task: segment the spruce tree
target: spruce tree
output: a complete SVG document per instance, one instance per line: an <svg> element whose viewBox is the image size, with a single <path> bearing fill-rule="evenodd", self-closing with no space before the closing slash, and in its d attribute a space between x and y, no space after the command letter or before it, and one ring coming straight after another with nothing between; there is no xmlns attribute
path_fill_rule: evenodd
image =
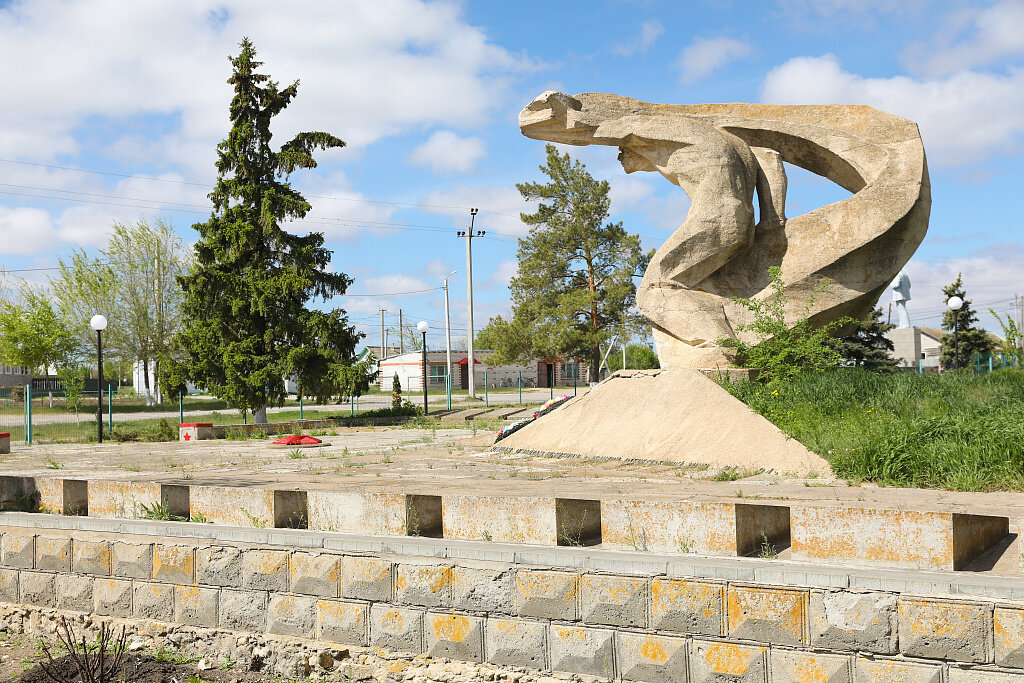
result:
<svg viewBox="0 0 1024 683"><path fill-rule="evenodd" d="M402 407L402 386L398 375L396 372L393 377L392 390L392 409L396 410Z"/></svg>
<svg viewBox="0 0 1024 683"><path fill-rule="evenodd" d="M895 325L881 322L882 310L875 307L866 319L859 322L850 334L832 340L831 345L841 356L845 363L875 371L890 372L896 369L898 362L892 355L894 344L886 335L889 330L894 329Z"/></svg>
<svg viewBox="0 0 1024 683"><path fill-rule="evenodd" d="M973 327L978 319L967 298L962 283L962 273L958 273L956 280L948 286L943 288L943 301L946 302L955 295L963 299L963 305L959 311L946 310L943 315L942 328L948 332L941 337L941 363L944 368L956 368L956 351L955 336L958 337L959 356L959 367L965 367L976 354L990 353L996 345L986 331ZM958 333L954 336L954 324Z"/></svg>
<svg viewBox="0 0 1024 683"><path fill-rule="evenodd" d="M343 140L324 132L302 132L275 152L271 147L271 120L288 106L297 93L298 81L284 88L257 70L261 65L250 40L243 39L239 56L231 58L234 95L230 107L231 133L218 145L217 182L211 195L213 210L209 221L192 226L198 231L194 271L178 279L184 291L183 328L179 340L185 377L240 409L252 409L257 422L266 422L266 406L284 402L286 375L297 375L301 392L321 398L336 394L336 384L350 374L357 336L341 309L323 311L306 308L308 301L344 294L351 281L344 273L327 271L331 253L325 246L322 232L299 236L283 230L280 223L303 218L312 207L287 181L295 169L316 167L313 151L344 146Z"/></svg>

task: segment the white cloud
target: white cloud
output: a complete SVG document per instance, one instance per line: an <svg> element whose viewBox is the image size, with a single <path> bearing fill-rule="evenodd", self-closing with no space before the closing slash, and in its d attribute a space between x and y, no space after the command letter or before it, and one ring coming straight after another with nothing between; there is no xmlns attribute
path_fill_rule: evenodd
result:
<svg viewBox="0 0 1024 683"><path fill-rule="evenodd" d="M412 163L431 168L434 173L468 173L473 170L478 160L484 156L486 149L484 140L477 137L461 137L450 131L436 131L408 157Z"/></svg>
<svg viewBox="0 0 1024 683"><path fill-rule="evenodd" d="M939 76L984 65L1008 57L1024 53L1024 3L1020 0L1003 0L989 8L965 10L955 13L947 20L948 28L940 34L932 44L914 43L905 51L904 60L913 71L933 76ZM969 35L961 37L966 31Z"/></svg>
<svg viewBox="0 0 1024 683"><path fill-rule="evenodd" d="M632 207L647 199L654 191L652 184L641 175L620 176L609 179L610 188L609 195L611 206L610 211L613 215Z"/></svg>
<svg viewBox="0 0 1024 683"><path fill-rule="evenodd" d="M31 208L9 208L0 206L0 242L4 253L21 255L38 254L53 251L59 242L58 236L49 214L41 209Z"/></svg>
<svg viewBox="0 0 1024 683"><path fill-rule="evenodd" d="M518 262L514 260L506 259L501 261L490 275L484 284L491 286L507 287L512 279L518 271Z"/></svg>
<svg viewBox="0 0 1024 683"><path fill-rule="evenodd" d="M719 68L731 62L745 57L751 54L752 48L746 43L727 37L719 37L707 39L698 39L682 50L678 59L677 66L680 72L680 81L685 84L692 83L700 80Z"/></svg>
<svg viewBox="0 0 1024 683"><path fill-rule="evenodd" d="M638 34L628 42L615 45L612 52L628 57L638 53L642 53L647 52L664 32L664 26L660 21L653 20L642 23Z"/></svg>
<svg viewBox="0 0 1024 683"><path fill-rule="evenodd" d="M358 148L387 135L425 125L476 126L503 104L511 77L535 65L489 42L482 30L464 22L458 3L411 0L346 1L326 4L308 0L285 5L241 0L131 3L128 7L116 0L27 0L0 8L0 62L20 66L5 73L6 104L0 130L0 146L7 156L40 159L81 152L78 129L95 116L115 123L152 115L167 117L169 132L151 141L141 141L134 132L105 144L110 152L135 155L159 148L170 159L212 176L213 144L226 134L230 67L225 56L238 53L237 42L243 34L252 37L266 71L284 84L301 77L299 96L281 117L277 134L283 141L299 130L330 130ZM210 11L223 10L221 21L209 22Z"/></svg>
<svg viewBox="0 0 1024 683"><path fill-rule="evenodd" d="M470 212L466 207L475 207L480 209L475 221L476 229L485 230L491 235L507 239L525 235L529 228L518 219L521 212L532 213L536 208L525 201L513 186L470 186L460 185L446 192L433 191L422 202L421 209L428 213L450 216L455 227L459 229L470 226Z"/></svg>
<svg viewBox="0 0 1024 683"><path fill-rule="evenodd" d="M1013 68L1005 75L973 71L961 71L940 79L916 79L905 76L886 78L869 78L843 71L835 55L827 55L820 57L802 57L791 59L768 73L762 86L761 101L779 104L866 104L917 122L920 127L930 162L942 166L974 163L991 156L1019 149L1021 136L1024 131L1024 69Z"/></svg>
<svg viewBox="0 0 1024 683"><path fill-rule="evenodd" d="M988 312L989 307L1002 315L1012 308L1011 300L1019 291L1021 273L1024 268L1024 246L1017 242L991 245L963 256L933 261L913 259L904 267L912 283L911 291L912 301L907 305L913 325L938 328L944 309L944 299L941 289L954 281L958 273L962 273L964 288L974 310L978 313L981 327L1000 334L1000 326ZM879 303L885 311L891 298L886 292Z"/></svg>

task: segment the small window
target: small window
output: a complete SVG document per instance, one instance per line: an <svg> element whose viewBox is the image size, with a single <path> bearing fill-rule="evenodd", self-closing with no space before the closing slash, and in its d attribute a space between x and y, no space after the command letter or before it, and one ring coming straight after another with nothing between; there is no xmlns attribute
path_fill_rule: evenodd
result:
<svg viewBox="0 0 1024 683"><path fill-rule="evenodd" d="M445 365L440 365L434 364L430 366L430 372L429 381L432 383L439 382L445 382L447 366Z"/></svg>
<svg viewBox="0 0 1024 683"><path fill-rule="evenodd" d="M579 363L573 362L569 363L563 363L561 367L561 374L562 378L568 380L579 379Z"/></svg>

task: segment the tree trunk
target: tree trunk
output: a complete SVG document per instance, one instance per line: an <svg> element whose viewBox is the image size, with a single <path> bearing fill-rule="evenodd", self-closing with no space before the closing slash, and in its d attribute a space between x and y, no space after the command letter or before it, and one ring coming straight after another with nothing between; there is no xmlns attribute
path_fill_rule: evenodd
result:
<svg viewBox="0 0 1024 683"><path fill-rule="evenodd" d="M146 402L146 406L152 405L151 400L151 391L149 373L149 363L147 357L142 359L143 364L144 382Z"/></svg>
<svg viewBox="0 0 1024 683"><path fill-rule="evenodd" d="M264 406L254 410L253 415L254 416L253 423L256 424L267 424L267 410L265 406Z"/></svg>
<svg viewBox="0 0 1024 683"><path fill-rule="evenodd" d="M590 383L599 382L599 368L601 360L600 357L600 347L598 346L591 349L590 354L590 359L588 373Z"/></svg>

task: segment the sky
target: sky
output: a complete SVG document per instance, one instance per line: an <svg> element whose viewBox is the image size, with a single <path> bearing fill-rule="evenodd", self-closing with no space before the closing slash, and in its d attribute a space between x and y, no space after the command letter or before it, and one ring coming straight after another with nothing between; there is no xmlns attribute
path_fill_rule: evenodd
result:
<svg viewBox="0 0 1024 683"><path fill-rule="evenodd" d="M275 142L282 144L299 131L325 130L347 141L346 148L319 153L319 168L294 173L290 181L312 202L312 212L287 230L324 232L333 267L355 279L347 294L325 303L344 308L371 345L379 342L380 309L393 327L401 310L406 321L428 320L430 348L443 348L443 279L449 272L452 331L457 346L466 338L466 253L457 231L470 225L470 207L480 208L474 226L487 234L472 243L476 329L511 308L508 281L515 274L517 239L527 231L518 214L533 211L514 188L518 182L543 181L544 143L523 137L517 127L518 111L543 91L611 93L659 103L761 102L779 104L866 104L911 119L920 125L928 158L933 200L928 235L906 268L912 282L910 316L916 326L938 326L943 306L942 288L960 273L985 327L999 331L987 308L1006 313L1024 290L1024 231L1019 204L1024 160L1024 0L953 2L921 0L701 0L479 1L357 0L332 2L43 0L0 1L0 64L4 64L0 102L0 266L34 283L46 282L58 260L77 248L102 249L113 222L165 219L188 244L196 238L192 225L209 217L216 145L229 130L230 57L246 35L254 42L265 73L284 84L300 79L298 97L274 122ZM690 203L683 191L656 174L624 174L612 147L565 149L611 186L611 217L655 249L684 221ZM790 217L849 195L828 181L788 165Z"/></svg>

